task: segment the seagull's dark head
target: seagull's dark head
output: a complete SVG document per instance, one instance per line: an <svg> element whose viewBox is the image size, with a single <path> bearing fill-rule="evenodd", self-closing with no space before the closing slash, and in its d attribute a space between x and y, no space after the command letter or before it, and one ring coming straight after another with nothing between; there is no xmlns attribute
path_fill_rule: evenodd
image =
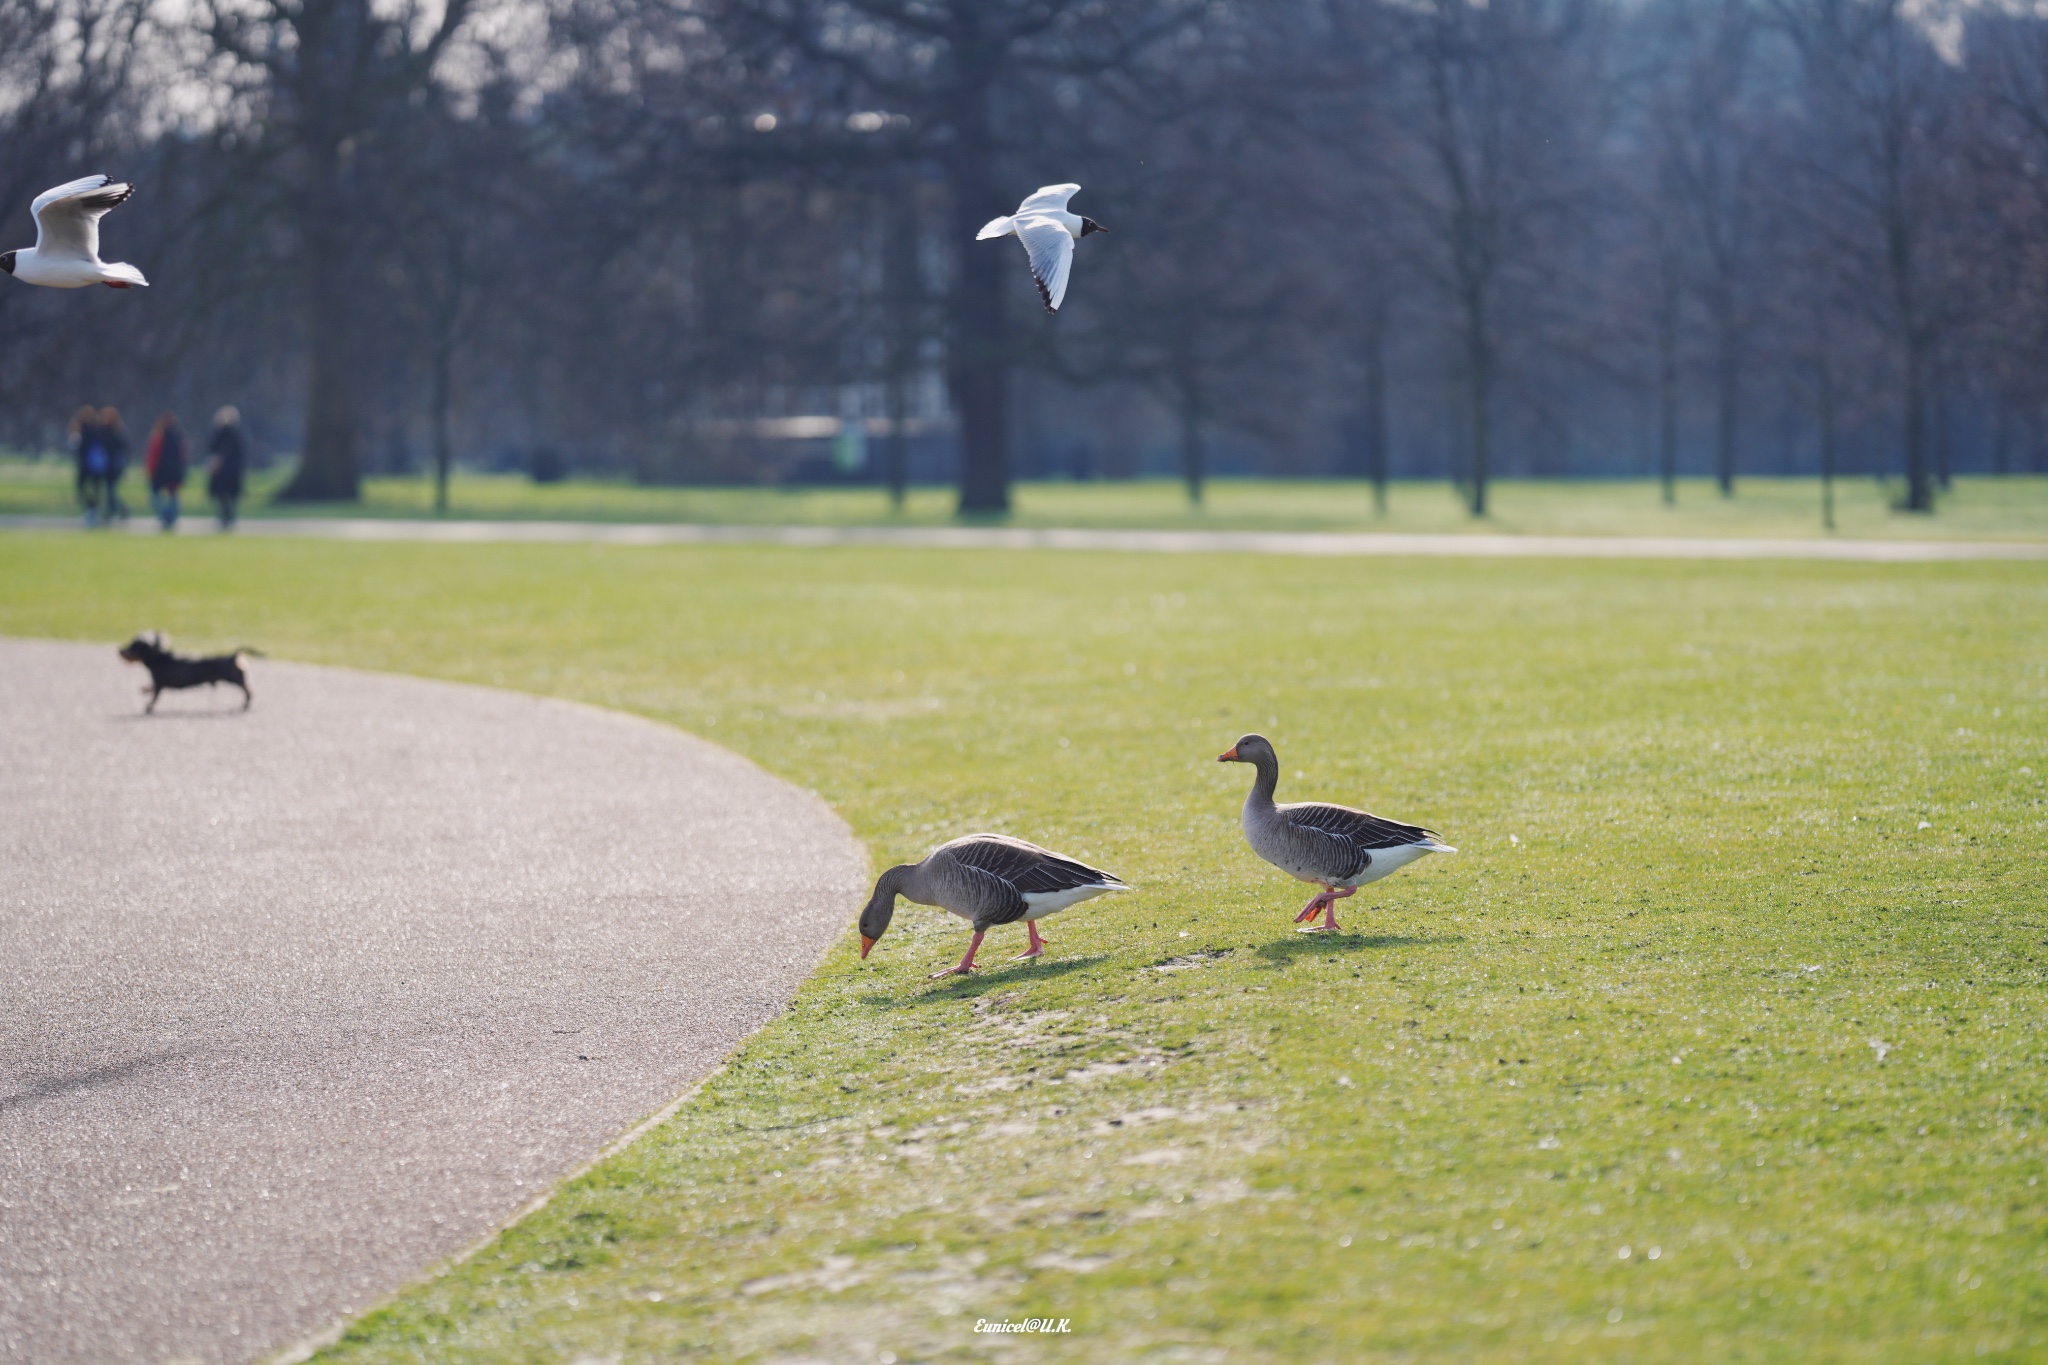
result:
<svg viewBox="0 0 2048 1365"><path fill-rule="evenodd" d="M1079 235L1083 237L1096 232L1106 232L1107 230L1092 219L1084 216L1082 220L1082 227Z"/></svg>
<svg viewBox="0 0 2048 1365"><path fill-rule="evenodd" d="M13 275L15 270L16 252L11 250L0 254L0 270L4 270L9 275Z"/></svg>

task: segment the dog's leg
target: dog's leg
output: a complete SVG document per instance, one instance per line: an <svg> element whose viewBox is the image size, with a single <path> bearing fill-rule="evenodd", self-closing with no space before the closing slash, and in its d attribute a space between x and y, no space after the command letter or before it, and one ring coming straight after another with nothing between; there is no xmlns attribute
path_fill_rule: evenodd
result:
<svg viewBox="0 0 2048 1365"><path fill-rule="evenodd" d="M244 703L241 709L245 711L249 709L253 699L250 691L245 682L238 682L237 684L244 693Z"/></svg>
<svg viewBox="0 0 2048 1365"><path fill-rule="evenodd" d="M153 714L154 706L156 705L161 689L152 689L149 701L145 708L145 714Z"/></svg>

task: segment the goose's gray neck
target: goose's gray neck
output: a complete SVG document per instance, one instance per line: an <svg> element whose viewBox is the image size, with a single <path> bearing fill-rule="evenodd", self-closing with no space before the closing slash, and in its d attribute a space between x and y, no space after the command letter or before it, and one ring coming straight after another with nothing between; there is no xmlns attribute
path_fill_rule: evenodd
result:
<svg viewBox="0 0 2048 1365"><path fill-rule="evenodd" d="M919 893L923 888L922 864L906 864L892 867L885 871L878 880L877 894L892 898L898 895L923 903Z"/></svg>
<svg viewBox="0 0 2048 1365"><path fill-rule="evenodd" d="M1254 761L1256 775L1255 782L1246 800L1246 809L1265 811L1273 809L1278 776L1277 755L1259 755Z"/></svg>

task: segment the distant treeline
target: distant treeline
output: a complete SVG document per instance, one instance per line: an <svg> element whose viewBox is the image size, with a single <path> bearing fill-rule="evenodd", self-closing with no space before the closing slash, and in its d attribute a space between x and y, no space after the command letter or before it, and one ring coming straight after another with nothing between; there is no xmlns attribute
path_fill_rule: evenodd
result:
<svg viewBox="0 0 2048 1365"><path fill-rule="evenodd" d="M44 186L103 169L141 187L106 223L107 254L144 267L150 291L61 293L0 281L0 442L50 446L79 402L203 412L236 401L262 442L301 452L294 496L352 497L361 472L469 460L631 471L648 480L957 474L965 506L1000 507L1015 474L1127 475L1169 458L1197 491L1208 469L1458 479L1477 511L1497 475L1852 472L1900 478L1908 506L1931 507L1948 472L2048 469L2048 20L1995 7L1888 0L457 0L399 6L362 0L0 0L0 249L33 240L27 202ZM1074 206L1111 230L1080 245L1065 310L1043 314L1014 241L972 242L975 229L1041 183L1081 182ZM845 419L838 442L790 442L822 418Z"/></svg>

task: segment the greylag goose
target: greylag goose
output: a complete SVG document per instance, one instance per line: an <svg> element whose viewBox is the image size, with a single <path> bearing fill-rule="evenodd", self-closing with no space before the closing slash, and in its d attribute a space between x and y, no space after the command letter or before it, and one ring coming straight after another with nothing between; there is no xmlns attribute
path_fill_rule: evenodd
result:
<svg viewBox="0 0 2048 1365"><path fill-rule="evenodd" d="M971 922L975 933L960 964L933 974L932 979L972 972L976 953L990 927L1024 920L1029 933L1028 948L1016 960L1036 959L1045 949L1036 921L1079 902L1112 891L1129 889L1118 877L1025 841L997 834L973 834L944 843L916 864L897 865L882 873L860 918L863 960L888 927L899 895L917 903L941 907Z"/></svg>
<svg viewBox="0 0 2048 1365"><path fill-rule="evenodd" d="M1257 776L1243 807L1242 826L1251 849L1265 860L1296 878L1322 887L1296 917L1297 924L1324 913L1324 924L1302 932L1340 931L1334 912L1335 901L1355 894L1359 886L1374 881L1431 852L1457 852L1425 828L1384 819L1361 810L1323 803L1276 804L1273 799L1278 779L1278 757L1266 737L1249 733L1217 761L1251 763Z"/></svg>

